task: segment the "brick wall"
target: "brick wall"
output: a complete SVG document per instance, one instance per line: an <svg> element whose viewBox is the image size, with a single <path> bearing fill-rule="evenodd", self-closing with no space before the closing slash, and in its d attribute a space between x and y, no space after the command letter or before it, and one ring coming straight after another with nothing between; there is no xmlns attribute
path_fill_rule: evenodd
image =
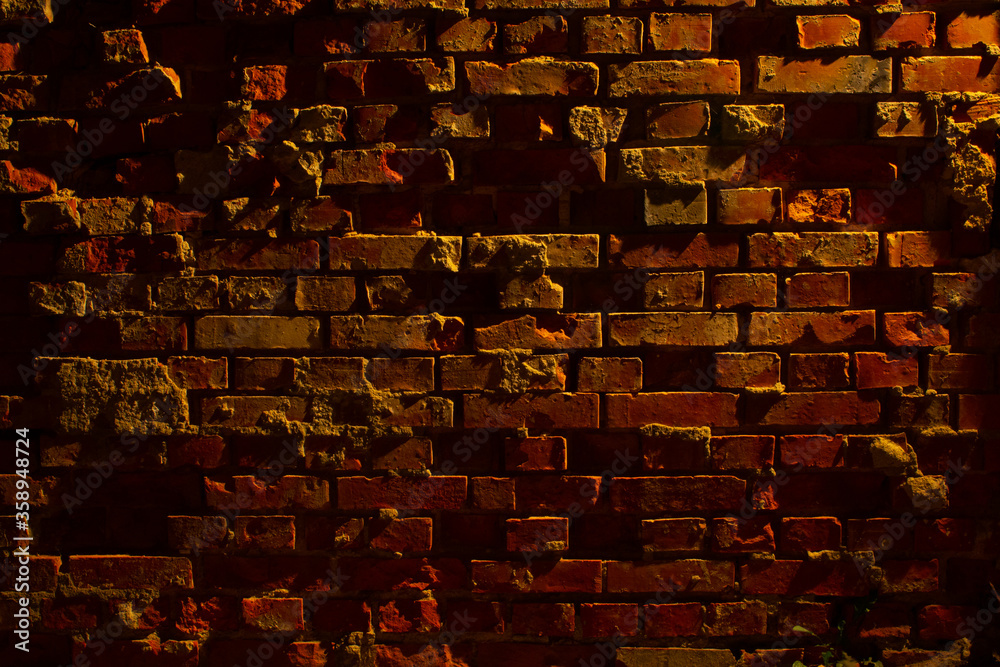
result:
<svg viewBox="0 0 1000 667"><path fill-rule="evenodd" d="M995 664L999 534L998 254L992 220L1000 81L1000 13L995 2L841 0L355 0L0 0L0 311L6 343L0 351L0 420L7 429L0 464L2 664L167 667L305 666L748 667L822 663L826 652L901 665ZM18 561L16 428L30 428L31 653L17 650Z"/></svg>

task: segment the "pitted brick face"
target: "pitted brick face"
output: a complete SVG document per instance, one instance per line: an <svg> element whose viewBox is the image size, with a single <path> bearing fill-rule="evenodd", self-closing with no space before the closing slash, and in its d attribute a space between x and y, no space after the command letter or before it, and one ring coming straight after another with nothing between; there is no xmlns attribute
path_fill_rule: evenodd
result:
<svg viewBox="0 0 1000 667"><path fill-rule="evenodd" d="M976 665L995 652L1000 508L1000 255L994 201L1000 105L1000 15L995 2L807 0L146 0L98 5L80 0L0 0L0 310L6 335L0 367L0 425L28 431L28 457L0 448L0 606L13 614L0 633L0 665L127 667L409 667L416 664L462 667L756 667L780 664ZM30 535L30 592L20 589L18 550ZM16 647L22 595L27 602L31 654ZM30 478L30 533L18 528L25 490Z"/></svg>

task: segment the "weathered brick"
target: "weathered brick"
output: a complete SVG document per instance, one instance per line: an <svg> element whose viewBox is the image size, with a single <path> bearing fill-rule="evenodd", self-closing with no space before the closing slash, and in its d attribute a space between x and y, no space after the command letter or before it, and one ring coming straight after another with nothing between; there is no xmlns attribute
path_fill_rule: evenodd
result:
<svg viewBox="0 0 1000 667"><path fill-rule="evenodd" d="M934 313L918 312L906 313L883 313L883 327L885 340L891 345L898 346L931 346L948 345L950 340L948 329Z"/></svg>
<svg viewBox="0 0 1000 667"><path fill-rule="evenodd" d="M755 85L756 91L774 93L892 93L891 59L878 59L868 56L845 56L832 60L819 59L803 60L771 56L759 56L757 64L758 75Z"/></svg>
<svg viewBox="0 0 1000 667"><path fill-rule="evenodd" d="M930 56L918 58L907 58L901 62L901 91L906 92L993 92L1000 86L1000 68L993 58L986 60L979 56Z"/></svg>
<svg viewBox="0 0 1000 667"><path fill-rule="evenodd" d="M975 12L964 11L949 22L946 28L947 45L952 48L971 48L979 45L990 46L1000 46L1000 12L994 12L990 14Z"/></svg>
<svg viewBox="0 0 1000 667"><path fill-rule="evenodd" d="M764 307L775 307L777 303L777 282L775 274L758 273L734 274L716 274L712 280L712 298L715 308L731 308L747 306Z"/></svg>
<svg viewBox="0 0 1000 667"><path fill-rule="evenodd" d="M722 426L737 426L735 394L699 392L660 392L662 393L612 394L607 396L608 428L632 428L652 424L666 424L681 427Z"/></svg>
<svg viewBox="0 0 1000 667"><path fill-rule="evenodd" d="M465 428L597 428L599 424L599 398L597 394L575 393L558 393L543 395L519 395L512 399L508 396L494 396L482 394L467 393L463 395Z"/></svg>
<svg viewBox="0 0 1000 667"><path fill-rule="evenodd" d="M449 182L454 180L454 168L451 156L445 149L428 150L404 148L398 149L346 150L332 152L327 162L327 168L323 172L323 185L375 184L388 185L406 185Z"/></svg>
<svg viewBox="0 0 1000 667"><path fill-rule="evenodd" d="M642 52L643 38L643 24L641 19L633 17L592 16L594 17L584 17L581 49L583 53L622 54L638 54Z"/></svg>
<svg viewBox="0 0 1000 667"><path fill-rule="evenodd" d="M750 387L761 388L772 388L778 385L780 378L780 358L776 353L768 352L750 352L748 353L715 353L715 384L720 388L741 389Z"/></svg>
<svg viewBox="0 0 1000 667"><path fill-rule="evenodd" d="M775 232L768 234L754 234L749 237L749 259L751 267L851 267L874 266L878 255L878 232Z"/></svg>
<svg viewBox="0 0 1000 667"><path fill-rule="evenodd" d="M728 345L736 341L738 330L737 318L735 314L718 313L711 314L701 313L611 313L609 317L609 337L611 346L719 346Z"/></svg>
<svg viewBox="0 0 1000 667"><path fill-rule="evenodd" d="M909 49L933 47L935 43L935 14L931 12L908 12L897 14L882 13L872 17L872 40L873 46L876 51L901 48Z"/></svg>
<svg viewBox="0 0 1000 667"><path fill-rule="evenodd" d="M702 181L725 181L737 178L742 174L746 164L746 154L739 149L692 146L678 147L642 148L625 148L621 150L620 180L627 183L657 181L671 183L680 180L689 182Z"/></svg>
<svg viewBox="0 0 1000 667"><path fill-rule="evenodd" d="M718 220L720 224L732 225L770 224L780 223L783 217L782 192L780 188L746 188L744 189L720 189L718 193Z"/></svg>
<svg viewBox="0 0 1000 667"><path fill-rule="evenodd" d="M751 345L767 345L780 346L797 345L801 346L872 345L875 341L875 311L814 312L752 313L747 341Z"/></svg>
<svg viewBox="0 0 1000 667"><path fill-rule="evenodd" d="M643 284L644 304L648 310L680 310L699 309L703 307L704 297L704 272L688 272L686 273L662 273L652 274L649 279Z"/></svg>
<svg viewBox="0 0 1000 667"><path fill-rule="evenodd" d="M832 272L828 273L797 273L786 279L786 299L788 307L795 308L845 307L850 306L850 274L846 272Z"/></svg>
<svg viewBox="0 0 1000 667"><path fill-rule="evenodd" d="M502 320L494 324L476 325L474 340L476 348L482 350L513 349L552 349L601 347L601 314L584 314L525 315L518 318Z"/></svg>
<svg viewBox="0 0 1000 667"><path fill-rule="evenodd" d="M810 49L847 48L858 46L859 42L861 25L858 20L846 15L825 15L823 16L800 16L796 18L798 33L798 43L801 49Z"/></svg>
<svg viewBox="0 0 1000 667"><path fill-rule="evenodd" d="M322 345L319 335L320 325L316 318L303 317L255 316L206 316L195 321L195 348L208 350L231 349L320 349Z"/></svg>
<svg viewBox="0 0 1000 667"><path fill-rule="evenodd" d="M484 61L469 61L465 65L472 95L533 95L590 96L596 92L600 72L595 64L587 62L557 61L549 57L536 57L524 59L507 65L500 65Z"/></svg>
<svg viewBox="0 0 1000 667"><path fill-rule="evenodd" d="M822 389L845 388L850 385L849 365L850 355L846 353L814 353L810 354L791 354L789 360L789 388L794 390L807 389Z"/></svg>
<svg viewBox="0 0 1000 667"><path fill-rule="evenodd" d="M703 94L738 94L740 86L740 71L738 62L729 60L705 59L681 61L642 61L619 65L611 64L609 71L610 81L609 94L613 97L624 97L678 94L698 95Z"/></svg>
<svg viewBox="0 0 1000 667"><path fill-rule="evenodd" d="M485 18L461 18L457 20L439 22L437 29L437 43L440 49L447 53L480 53L492 51L497 32L495 23Z"/></svg>
<svg viewBox="0 0 1000 667"><path fill-rule="evenodd" d="M377 315L331 316L330 325L331 336L329 345L332 349L407 350L444 351L455 352L462 349L464 337L464 322L459 318L434 315L414 315L409 317Z"/></svg>
<svg viewBox="0 0 1000 667"><path fill-rule="evenodd" d="M334 270L375 270L398 269L432 271L457 271L461 256L462 238L452 236L397 236L352 235L344 237L330 237L330 268Z"/></svg>
<svg viewBox="0 0 1000 667"><path fill-rule="evenodd" d="M504 27L504 42L505 52L513 54L546 53L563 53L567 50L568 38L567 21L561 16L541 16L532 18L517 24L509 24Z"/></svg>
<svg viewBox="0 0 1000 667"><path fill-rule="evenodd" d="M710 112L708 103L703 101L685 102L665 103L649 107L646 112L647 130L647 139L668 139L706 136L710 124Z"/></svg>
<svg viewBox="0 0 1000 667"><path fill-rule="evenodd" d="M914 386L918 384L919 367L917 357L895 359L886 353L874 352L858 352L854 354L857 374L857 389L865 389L902 386L900 387Z"/></svg>
<svg viewBox="0 0 1000 667"><path fill-rule="evenodd" d="M712 14L665 14L653 13L650 17L650 29L649 40L652 47L655 51L681 51L706 52L711 51L712 43Z"/></svg>
<svg viewBox="0 0 1000 667"><path fill-rule="evenodd" d="M886 250L889 266L895 268L906 268L944 266L950 265L951 259L951 249L952 241L951 234L947 232L892 232L886 234Z"/></svg>

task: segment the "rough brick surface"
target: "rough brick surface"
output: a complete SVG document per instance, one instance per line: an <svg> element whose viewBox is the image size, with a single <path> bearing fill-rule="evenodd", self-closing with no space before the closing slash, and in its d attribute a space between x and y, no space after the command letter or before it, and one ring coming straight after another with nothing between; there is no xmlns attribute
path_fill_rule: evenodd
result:
<svg viewBox="0 0 1000 667"><path fill-rule="evenodd" d="M0 0L0 316L5 334L0 379L0 665L102 667L789 667L821 665L994 665L1000 640L995 618L1000 546L1000 219L994 207L1000 102L1000 10L989 0ZM30 545L30 590L21 590L19 546ZM30 654L17 648L19 624L31 622Z"/></svg>

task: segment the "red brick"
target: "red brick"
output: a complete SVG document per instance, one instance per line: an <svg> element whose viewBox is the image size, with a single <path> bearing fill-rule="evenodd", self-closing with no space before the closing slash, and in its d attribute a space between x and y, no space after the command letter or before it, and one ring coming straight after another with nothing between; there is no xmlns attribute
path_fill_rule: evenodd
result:
<svg viewBox="0 0 1000 667"><path fill-rule="evenodd" d="M704 609L700 603L675 603L671 604L656 604L644 605L643 614L645 621L645 629L647 637L691 637L699 635L705 616Z"/></svg>
<svg viewBox="0 0 1000 667"><path fill-rule="evenodd" d="M846 15L828 15L824 16L800 16L796 18L798 33L798 44L800 48L808 49L847 48L858 46L860 34L860 21Z"/></svg>
<svg viewBox="0 0 1000 667"><path fill-rule="evenodd" d="M303 600L299 598L245 598L242 603L242 608L245 628L263 632L290 632L304 629L303 608Z"/></svg>
<svg viewBox="0 0 1000 667"><path fill-rule="evenodd" d="M515 24L509 24L504 27L504 49L507 54L515 54L566 53L568 38L567 21L561 16L541 16L531 18L523 22Z"/></svg>
<svg viewBox="0 0 1000 667"><path fill-rule="evenodd" d="M613 98L641 96L725 94L738 94L740 86L740 68L737 61L729 60L704 59L700 60L674 60L638 61L622 65L612 64L609 68L609 95Z"/></svg>
<svg viewBox="0 0 1000 667"><path fill-rule="evenodd" d="M860 396L855 392L793 392L774 397L751 397L755 399L747 407L747 422L763 425L792 426L833 424L848 425L861 425L878 423L880 413L880 403L876 400Z"/></svg>
<svg viewBox="0 0 1000 667"><path fill-rule="evenodd" d="M809 268L874 266L878 253L878 234L863 232L804 232L798 233L776 232L769 234L754 234L749 237L749 266L754 267L796 267Z"/></svg>
<svg viewBox="0 0 1000 667"><path fill-rule="evenodd" d="M993 46L1000 46L1000 12L995 12L991 14L984 14L979 11L971 12L965 11L951 20L946 27L947 45L952 48L972 48L980 45Z"/></svg>
<svg viewBox="0 0 1000 667"><path fill-rule="evenodd" d="M638 358L612 357L607 358L587 357L580 360L578 367L578 390L588 392L630 392L639 391L642 386L642 360Z"/></svg>
<svg viewBox="0 0 1000 667"><path fill-rule="evenodd" d="M842 311L829 313L823 312L803 312L751 313L748 341L750 345L762 345L810 347L853 345L872 345L875 341L875 311Z"/></svg>
<svg viewBox="0 0 1000 667"><path fill-rule="evenodd" d="M878 14L872 18L872 37L874 49L878 51L889 49L904 48L908 49L930 47L934 46L935 40L935 14L931 12L908 12L899 14Z"/></svg>
<svg viewBox="0 0 1000 667"><path fill-rule="evenodd" d="M387 21L377 20L366 23L361 30L364 34L367 51L380 53L405 52L418 52L426 50L426 24L422 19L408 18L403 18L398 20Z"/></svg>
<svg viewBox="0 0 1000 667"><path fill-rule="evenodd" d="M773 352L715 352L715 384L726 389L743 389L749 387L776 387L781 376L781 359Z"/></svg>
<svg viewBox="0 0 1000 667"><path fill-rule="evenodd" d="M793 595L797 596L806 595L858 596L866 593L868 589L867 583L851 560L833 561L810 561L776 560L774 561L753 561L741 567L740 574L743 594Z"/></svg>
<svg viewBox="0 0 1000 667"><path fill-rule="evenodd" d="M760 469L770 466L774 459L774 436L751 436L731 435L729 436L712 436L710 443L712 468L716 470L743 469Z"/></svg>
<svg viewBox="0 0 1000 667"><path fill-rule="evenodd" d="M611 346L726 346L736 342L738 333L737 319L735 314L721 313L610 313L609 318L609 337Z"/></svg>
<svg viewBox="0 0 1000 667"><path fill-rule="evenodd" d="M610 394L607 398L607 426L611 428L629 428L653 424L661 424L684 427L717 426L736 426L736 395L704 392L661 392L637 394Z"/></svg>
<svg viewBox="0 0 1000 667"><path fill-rule="evenodd" d="M500 399L481 394L468 393L463 396L465 428L489 427L506 428L596 428L598 424L598 394L562 393L535 396L525 395Z"/></svg>
<svg viewBox="0 0 1000 667"><path fill-rule="evenodd" d="M878 59L867 56L844 56L834 59L821 59L809 60L785 58L774 56L759 56L757 66L758 75L755 86L756 91L766 93L892 93L891 59Z"/></svg>
<svg viewBox="0 0 1000 667"><path fill-rule="evenodd" d="M632 477L617 479L611 487L610 496L612 505L617 511L630 512L661 512L734 511L740 507L744 499L746 484L744 480L729 476L697 476L693 477Z"/></svg>
<svg viewBox="0 0 1000 667"><path fill-rule="evenodd" d="M829 273L798 273L786 279L786 295L788 306L794 308L848 307L850 303L850 274L846 272L833 272Z"/></svg>
<svg viewBox="0 0 1000 667"><path fill-rule="evenodd" d="M523 59L509 64L498 64L482 61L465 62L466 74L469 80L471 93L478 96L507 95L541 95L578 97L592 95L596 92L599 74L597 66L589 62L555 61L543 57Z"/></svg>
<svg viewBox="0 0 1000 667"><path fill-rule="evenodd" d="M986 60L980 56L935 56L903 60L901 64L901 91L906 92L988 92L995 91L1000 83L1000 67L992 56Z"/></svg>
<svg viewBox="0 0 1000 667"><path fill-rule="evenodd" d="M487 324L475 327L475 347L481 350L512 349L553 349L601 347L600 314L577 314L525 315L518 318L506 318L494 324Z"/></svg>
<svg viewBox="0 0 1000 667"><path fill-rule="evenodd" d="M821 389L844 388L850 385L849 367L850 355L846 353L830 353L826 354L791 354L789 360L789 388L794 390L805 389Z"/></svg>
<svg viewBox="0 0 1000 667"><path fill-rule="evenodd" d="M856 384L858 389L867 389L893 387L898 386L902 387L917 386L919 378L919 367L917 357L901 358L878 352L856 352L855 357L855 363L857 374Z"/></svg>
<svg viewBox="0 0 1000 667"><path fill-rule="evenodd" d="M535 517L527 519L507 519L506 523L507 533L507 552L555 552L566 551L569 547L569 522L568 518L552 517Z"/></svg>
<svg viewBox="0 0 1000 667"><path fill-rule="evenodd" d="M995 429L1000 428L1000 397L991 395L984 395L964 394L959 396L958 415L958 423L959 429Z"/></svg>
<svg viewBox="0 0 1000 667"><path fill-rule="evenodd" d="M428 58L408 60L403 59L339 61L327 63L324 72L327 96L338 101L355 98L374 98L396 96L416 96L452 91L455 85L455 67L452 57L435 59Z"/></svg>
<svg viewBox="0 0 1000 667"><path fill-rule="evenodd" d="M991 364L988 356L979 354L965 354L931 353L928 358L928 387L937 391L958 390L987 391L993 388L993 374ZM913 361L914 379L916 375L916 357Z"/></svg>
<svg viewBox="0 0 1000 667"><path fill-rule="evenodd" d="M511 627L514 634L521 635L552 636L572 636L575 628L575 613L573 604L541 603L515 603L512 607L512 615L513 621Z"/></svg>
<svg viewBox="0 0 1000 667"><path fill-rule="evenodd" d="M187 389L225 389L227 385L227 359L210 359L203 357L169 357L167 361L170 377L181 387Z"/></svg>
<svg viewBox="0 0 1000 667"><path fill-rule="evenodd" d="M421 632L436 632L442 627L437 607L437 602L433 599L419 599L417 600L392 600L381 605L379 612L379 630L383 632L398 633Z"/></svg>
<svg viewBox="0 0 1000 667"><path fill-rule="evenodd" d="M474 179L477 185L537 185L544 182L560 182L568 180L577 185L598 185L605 181L606 156L603 150L589 151L585 148L556 148L554 149L490 150L476 151L473 160Z"/></svg>
<svg viewBox="0 0 1000 667"><path fill-rule="evenodd" d="M889 266L895 268L905 268L947 266L951 264L951 248L952 240L949 232L895 232L886 234L886 249Z"/></svg>
<svg viewBox="0 0 1000 667"><path fill-rule="evenodd" d="M444 20L438 22L437 31L437 44L442 51L448 53L482 53L492 51L497 32L495 23L485 18L460 18L456 20Z"/></svg>
<svg viewBox="0 0 1000 667"><path fill-rule="evenodd" d="M854 183L865 181L876 181L888 186L898 177L898 155L893 151L877 146L842 145L835 148L823 146L783 147L769 159L760 163L759 176L762 181L828 181L832 180Z"/></svg>
<svg viewBox="0 0 1000 667"><path fill-rule="evenodd" d="M637 17L599 16L584 17L581 49L583 53L639 54L642 50L643 40L643 24L641 19Z"/></svg>
<svg viewBox="0 0 1000 667"><path fill-rule="evenodd" d="M504 466L507 471L523 470L542 471L565 470L567 466L566 445L566 439L558 436L541 436L537 437L513 438L505 438Z"/></svg>
<svg viewBox="0 0 1000 667"><path fill-rule="evenodd" d="M463 348L464 324L459 318L453 317L438 318L422 315L403 317L375 315L358 316L331 316L330 321L330 348L335 350L356 349L385 350L412 350L452 352Z"/></svg>
<svg viewBox="0 0 1000 667"><path fill-rule="evenodd" d="M385 185L407 185L440 184L451 182L454 178L452 156L443 149L429 150L402 148L396 149L345 150L331 152L326 164L328 168L323 173L323 186L333 186L362 184Z"/></svg>
<svg viewBox="0 0 1000 667"><path fill-rule="evenodd" d="M687 102L663 103L649 107L646 112L647 134L647 139L665 139L684 138L705 136L709 128L710 120L710 110L707 102L701 101Z"/></svg>
<svg viewBox="0 0 1000 667"><path fill-rule="evenodd" d="M602 562L598 560L579 560L563 559L558 561L525 565L521 562L473 561L471 569L472 591L479 593L533 592L542 593L602 593Z"/></svg>
<svg viewBox="0 0 1000 667"><path fill-rule="evenodd" d="M228 481L218 481L205 478L206 503L211 507L219 509L248 509L252 510L271 509L323 509L329 507L330 492L328 482L315 477L291 475L286 475L271 484L252 476L236 476L232 478L233 492L228 489Z"/></svg>
<svg viewBox="0 0 1000 667"><path fill-rule="evenodd" d="M432 478L422 479L385 477L372 479L361 477L340 478L337 483L337 505L343 509L374 509L383 508L406 509L459 509L465 504L467 477L436 476Z"/></svg>
<svg viewBox="0 0 1000 667"><path fill-rule="evenodd" d="M700 551L704 549L707 532L706 519L696 519L678 518L676 519L662 519L642 520L641 525L641 540L645 552Z"/></svg>
<svg viewBox="0 0 1000 667"><path fill-rule="evenodd" d="M562 127L561 110L557 104L549 103L538 103L536 104L525 104L503 105L496 109L494 136L497 140L517 142L560 141L562 137Z"/></svg>
<svg viewBox="0 0 1000 667"><path fill-rule="evenodd" d="M799 552L837 550L841 547L841 537L842 529L840 521L833 517L810 517L808 518L782 518L780 529L780 550L786 552Z"/></svg>
<svg viewBox="0 0 1000 667"><path fill-rule="evenodd" d="M441 389L445 391L460 390L499 390L509 393L536 391L564 390L569 359L567 355L544 355L520 356L513 360L506 360L499 355L478 355L446 356L440 358ZM514 361L514 366L509 365L510 361ZM525 377L518 377L521 372Z"/></svg>
<svg viewBox="0 0 1000 667"><path fill-rule="evenodd" d="M736 267L739 254L738 237L734 234L673 233L660 235L636 235L622 236L610 235L608 244L609 262L612 268L639 268L702 269L706 267Z"/></svg>
<svg viewBox="0 0 1000 667"><path fill-rule="evenodd" d="M768 612L766 603L758 601L745 601L743 602L725 602L711 603L707 605L704 631L707 636L738 636L761 635L766 634Z"/></svg>
<svg viewBox="0 0 1000 667"><path fill-rule="evenodd" d="M650 17L650 30L649 41L654 51L683 51L706 52L711 51L712 33L712 14L663 14L653 13Z"/></svg>
<svg viewBox="0 0 1000 667"><path fill-rule="evenodd" d="M293 516L259 516L247 517L236 517L234 529L237 546L241 548L266 549L293 549L295 545L295 529Z"/></svg>
<svg viewBox="0 0 1000 667"><path fill-rule="evenodd" d="M182 558L119 555L121 556L69 556L68 573L76 587L87 588L139 589L146 588L161 590L168 587L193 588L192 568L189 559Z"/></svg>
<svg viewBox="0 0 1000 667"><path fill-rule="evenodd" d="M719 274L712 277L712 300L716 308L730 308L750 306L762 308L774 308L777 304L777 280L775 274L759 273Z"/></svg>
<svg viewBox="0 0 1000 667"><path fill-rule="evenodd" d="M748 520L733 518L723 518L711 520L712 540L712 548L714 552L727 553L773 552L775 548L774 534L768 519L759 517Z"/></svg>
<svg viewBox="0 0 1000 667"><path fill-rule="evenodd" d="M664 585L672 583L678 587L684 586L684 591L696 593L723 593L732 591L735 584L735 565L730 562L695 560L679 560L670 562L654 563L609 561L606 565L607 571L607 593L649 593L661 591Z"/></svg>
<svg viewBox="0 0 1000 667"><path fill-rule="evenodd" d="M845 443L842 435L827 436L819 435L783 436L780 444L782 465L823 468L843 466L843 450Z"/></svg>
<svg viewBox="0 0 1000 667"><path fill-rule="evenodd" d="M579 608L581 633L583 638L605 638L614 636L631 637L638 634L638 620L639 614L638 607L634 604L602 603L580 603Z"/></svg>
<svg viewBox="0 0 1000 667"><path fill-rule="evenodd" d="M718 218L720 224L731 225L774 224L782 221L783 208L782 201L782 192L780 188L735 188L731 189L720 189L718 195Z"/></svg>
<svg viewBox="0 0 1000 667"><path fill-rule="evenodd" d="M883 313L884 338L888 344L896 346L931 346L948 345L950 340L949 333L945 325L940 322L932 312L912 312L908 313Z"/></svg>

